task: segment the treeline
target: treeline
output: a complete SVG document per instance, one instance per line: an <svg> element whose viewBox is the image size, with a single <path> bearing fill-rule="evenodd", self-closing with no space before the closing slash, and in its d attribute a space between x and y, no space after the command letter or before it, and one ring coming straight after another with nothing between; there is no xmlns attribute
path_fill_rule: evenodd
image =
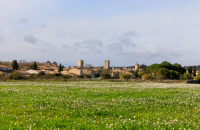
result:
<svg viewBox="0 0 200 130"><path fill-rule="evenodd" d="M29 62L25 60L21 60L17 61L17 60L13 60L12 62L6 61L0 61L0 64L12 67L13 61L15 61L17 64L18 65L17 70L21 70L22 69L26 70L31 69L33 64L35 61L31 61ZM45 65L45 63L36 62L37 66L41 66Z"/></svg>

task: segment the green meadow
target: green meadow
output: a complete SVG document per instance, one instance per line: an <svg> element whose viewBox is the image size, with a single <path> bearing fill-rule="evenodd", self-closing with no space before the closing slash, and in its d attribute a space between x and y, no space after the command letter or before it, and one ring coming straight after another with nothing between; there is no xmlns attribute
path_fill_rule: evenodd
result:
<svg viewBox="0 0 200 130"><path fill-rule="evenodd" d="M142 83L120 82L91 82L89 81L85 82L81 81L79 82L4 82L0 82L0 129L5 130L10 129L10 130L33 129L48 129L52 130L70 129L81 130L96 129L100 130L109 129L125 129L129 130L136 129L148 129L173 129L177 130L182 129L200 129L200 84L186 84L164 83Z"/></svg>

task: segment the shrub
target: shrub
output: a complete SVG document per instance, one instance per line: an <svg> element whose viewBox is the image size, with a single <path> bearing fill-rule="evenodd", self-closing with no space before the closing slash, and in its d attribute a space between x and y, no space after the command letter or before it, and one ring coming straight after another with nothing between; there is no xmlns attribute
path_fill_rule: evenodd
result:
<svg viewBox="0 0 200 130"><path fill-rule="evenodd" d="M194 79L195 81L196 79L199 84L200 82L200 76L195 76Z"/></svg>
<svg viewBox="0 0 200 130"><path fill-rule="evenodd" d="M89 74L84 75L85 78L91 78L91 75Z"/></svg>
<svg viewBox="0 0 200 130"><path fill-rule="evenodd" d="M60 73L54 73L54 76L62 76L62 74Z"/></svg>
<svg viewBox="0 0 200 130"><path fill-rule="evenodd" d="M130 79L131 78L131 74L121 73L119 73L120 80L121 79Z"/></svg>
<svg viewBox="0 0 200 130"><path fill-rule="evenodd" d="M84 75L80 75L77 77L81 78L84 78Z"/></svg>
<svg viewBox="0 0 200 130"><path fill-rule="evenodd" d="M184 79L190 79L190 78L189 74L184 73L182 77Z"/></svg>
<svg viewBox="0 0 200 130"><path fill-rule="evenodd" d="M18 79L22 79L22 78L21 74L17 72L14 72L8 75L9 79L13 79L17 80Z"/></svg>
<svg viewBox="0 0 200 130"><path fill-rule="evenodd" d="M4 74L0 74L0 80L8 80L8 76L7 78Z"/></svg>
<svg viewBox="0 0 200 130"><path fill-rule="evenodd" d="M64 78L71 78L73 76L69 75L65 75Z"/></svg>
<svg viewBox="0 0 200 130"><path fill-rule="evenodd" d="M143 74L141 78L143 79L141 80L149 80L153 79L153 76L150 74Z"/></svg>
<svg viewBox="0 0 200 130"><path fill-rule="evenodd" d="M31 77L35 77L37 75L33 73L32 75L31 73Z"/></svg>
<svg viewBox="0 0 200 130"><path fill-rule="evenodd" d="M38 73L38 76L42 76L46 74L44 73L46 72L42 71Z"/></svg>

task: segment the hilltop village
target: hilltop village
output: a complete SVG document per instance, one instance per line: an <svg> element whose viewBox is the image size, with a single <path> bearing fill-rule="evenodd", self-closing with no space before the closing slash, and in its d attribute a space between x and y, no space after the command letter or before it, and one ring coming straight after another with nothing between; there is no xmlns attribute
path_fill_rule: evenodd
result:
<svg viewBox="0 0 200 130"><path fill-rule="evenodd" d="M10 61L10 63L4 62L0 63L0 74L1 76L10 77L11 79L16 77L16 75L25 77L52 76L60 76L80 78L106 79L112 78L123 79L132 79L139 78L144 80L161 79L193 79L194 77L199 75L199 68L190 66L184 68L180 64L176 63L172 65L172 64L166 61L161 62L163 63L157 64L153 64L147 67L145 64L138 65L140 64L136 63L135 66L125 67L118 67L110 66L110 60L105 60L104 62L104 66L100 67L93 67L92 65L88 64L84 65L84 61L82 60L78 60L78 64L77 66L73 66L65 67L60 64L59 66L55 61L52 64L49 60L45 63L33 62L29 63L23 62L17 63L17 61L13 59L12 65Z"/></svg>

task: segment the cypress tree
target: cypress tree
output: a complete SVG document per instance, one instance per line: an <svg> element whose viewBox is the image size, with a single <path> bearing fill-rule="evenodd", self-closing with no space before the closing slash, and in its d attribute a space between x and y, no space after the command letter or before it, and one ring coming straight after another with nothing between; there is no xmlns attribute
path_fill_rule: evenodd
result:
<svg viewBox="0 0 200 130"><path fill-rule="evenodd" d="M36 61L32 64L31 69L37 70L35 69L37 69L37 66Z"/></svg>
<svg viewBox="0 0 200 130"><path fill-rule="evenodd" d="M17 60L13 60L12 64L12 68L15 70L18 70L18 65Z"/></svg>
<svg viewBox="0 0 200 130"><path fill-rule="evenodd" d="M193 67L193 75L195 78L196 74L196 69L194 65Z"/></svg>
<svg viewBox="0 0 200 130"><path fill-rule="evenodd" d="M63 66L62 68L61 63L58 68L58 72L64 71L63 70Z"/></svg>

